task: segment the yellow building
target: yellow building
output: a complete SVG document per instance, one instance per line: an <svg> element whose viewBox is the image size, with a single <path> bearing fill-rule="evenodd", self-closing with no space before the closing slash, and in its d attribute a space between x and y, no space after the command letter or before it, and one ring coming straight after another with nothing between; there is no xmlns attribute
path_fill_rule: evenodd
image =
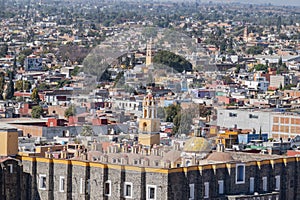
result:
<svg viewBox="0 0 300 200"><path fill-rule="evenodd" d="M218 136L216 140L216 144L222 143L225 147L226 148L232 148L232 144L233 145L238 143L238 136L239 132L237 131L227 130L223 133L218 134Z"/></svg>
<svg viewBox="0 0 300 200"><path fill-rule="evenodd" d="M18 152L18 134L17 129L9 128L1 128L0 131L0 156L15 156Z"/></svg>
<svg viewBox="0 0 300 200"><path fill-rule="evenodd" d="M139 143L146 146L151 146L155 144L159 145L160 143L160 119L157 118L157 103L154 97L150 91L144 98L143 103L143 114L142 118L139 119Z"/></svg>

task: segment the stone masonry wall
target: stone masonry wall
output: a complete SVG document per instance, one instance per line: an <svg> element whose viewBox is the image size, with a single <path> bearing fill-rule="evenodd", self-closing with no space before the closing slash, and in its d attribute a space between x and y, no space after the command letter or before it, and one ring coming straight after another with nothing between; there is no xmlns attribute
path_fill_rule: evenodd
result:
<svg viewBox="0 0 300 200"><path fill-rule="evenodd" d="M281 158L274 160L254 161L246 163L240 163L245 165L245 182L236 184L236 163L218 164L209 164L201 166L195 166L170 169L147 168L132 166L127 166L96 163L79 161L24 157L22 160L23 168L18 169L23 176L19 180L23 183L19 186L11 184L18 180L10 179L11 183L6 185L6 189L11 195L15 195L14 191L18 189L21 193L22 199L35 200L39 199L46 200L58 199L61 200L67 199L82 200L113 200L126 199L124 196L124 183L128 183L132 184L132 199L141 200L147 200L148 186L156 187L156 200L189 200L190 196L190 184L194 184L194 199L204 199L205 191L205 182L209 182L209 199L229 199L228 195L245 195L252 195L255 191L261 194L266 194L279 191L280 199L300 199L299 192L299 166L300 160L297 158ZM111 185L110 195L104 196L104 185L106 181L110 181ZM0 173L0 186L8 179L1 170ZM218 181L224 181L224 194L219 194L219 185ZM40 181L40 176L46 176L45 188L41 188ZM275 190L276 186L276 181L275 177L280 175L280 190ZM254 191L250 193L250 177L254 178ZM263 191L263 177L267 177L267 191ZM60 182L63 176L64 181Z"/></svg>

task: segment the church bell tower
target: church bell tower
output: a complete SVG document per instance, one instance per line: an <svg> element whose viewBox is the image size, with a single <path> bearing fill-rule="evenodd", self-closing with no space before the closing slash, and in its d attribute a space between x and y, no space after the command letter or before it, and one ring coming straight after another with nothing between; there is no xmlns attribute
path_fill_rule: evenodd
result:
<svg viewBox="0 0 300 200"><path fill-rule="evenodd" d="M146 146L151 146L155 144L159 145L160 143L160 120L157 116L157 103L151 91L149 91L149 93L144 97L143 104L143 111L142 118L139 119L139 143Z"/></svg>
<svg viewBox="0 0 300 200"><path fill-rule="evenodd" d="M152 37L148 43L147 42L146 57L146 66L148 66L152 64L152 58L153 60L152 51Z"/></svg>

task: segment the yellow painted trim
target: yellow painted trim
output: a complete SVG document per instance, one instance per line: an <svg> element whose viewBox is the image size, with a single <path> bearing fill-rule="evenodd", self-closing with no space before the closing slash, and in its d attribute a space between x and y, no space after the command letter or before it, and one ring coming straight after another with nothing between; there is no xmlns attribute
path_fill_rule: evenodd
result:
<svg viewBox="0 0 300 200"><path fill-rule="evenodd" d="M226 167L227 169L235 167L235 165L233 166L234 165L230 163L226 163Z"/></svg>
<svg viewBox="0 0 300 200"><path fill-rule="evenodd" d="M184 169L186 168L182 167L178 167L180 168L175 168L169 169L169 173L180 173L184 172Z"/></svg>
<svg viewBox="0 0 300 200"><path fill-rule="evenodd" d="M249 167L250 166L256 165L258 163L255 161L252 161L245 163L245 166Z"/></svg>
<svg viewBox="0 0 300 200"><path fill-rule="evenodd" d="M106 164L100 163L91 162L89 163L90 167L104 168L107 168Z"/></svg>
<svg viewBox="0 0 300 200"><path fill-rule="evenodd" d="M58 159L53 159L53 163L58 164L63 164L70 165L71 163L71 161L70 160Z"/></svg>
<svg viewBox="0 0 300 200"><path fill-rule="evenodd" d="M140 167L128 165L126 166L124 166L124 170L135 171L141 172L145 172L145 168L144 167Z"/></svg>
<svg viewBox="0 0 300 200"><path fill-rule="evenodd" d="M212 168L212 164L207 165L206 163L206 165L202 165L202 170L211 170Z"/></svg>
<svg viewBox="0 0 300 200"><path fill-rule="evenodd" d="M23 161L24 160L33 162L37 160L35 159L37 158L33 157L22 156L19 158Z"/></svg>
<svg viewBox="0 0 300 200"><path fill-rule="evenodd" d="M194 171L210 170L213 169L213 170L225 168L226 169L235 168L237 163L221 163L201 165L199 166L181 167L168 169L160 168L142 167L129 165L107 164L100 163L96 162L91 162L74 160L56 159L52 159L40 157L32 157L28 156L18 155L18 158L23 161L38 162L50 163L71 165L87 167L88 166L93 167L113 169L120 170L127 170L141 172L147 172L167 174L172 173L178 173ZM267 160L257 161L244 162L245 166L257 166L260 168L264 165L271 165L274 167L275 164L285 164L295 162L300 162L300 157L289 157L285 158L279 158Z"/></svg>
<svg viewBox="0 0 300 200"><path fill-rule="evenodd" d="M274 160L276 161L275 164L282 164L283 163L283 159L281 158L277 159Z"/></svg>
<svg viewBox="0 0 300 200"><path fill-rule="evenodd" d="M168 169L154 168L145 168L145 172L159 173L168 174L169 172L169 170Z"/></svg>
<svg viewBox="0 0 300 200"><path fill-rule="evenodd" d="M45 158L41 158L37 157L36 160L36 162L41 162L48 163L52 163L53 161L53 159Z"/></svg>
<svg viewBox="0 0 300 200"><path fill-rule="evenodd" d="M296 161L296 157L287 157L289 158L284 158L284 162L295 162Z"/></svg>
<svg viewBox="0 0 300 200"><path fill-rule="evenodd" d="M72 160L71 161L72 166L73 165L86 167L89 166L89 162L80 161Z"/></svg>
<svg viewBox="0 0 300 200"><path fill-rule="evenodd" d="M122 170L122 165L112 164L107 164L107 168L110 169L115 169Z"/></svg>
<svg viewBox="0 0 300 200"><path fill-rule="evenodd" d="M257 163L259 166L264 165L269 165L270 164L270 160L264 160L260 161L257 161Z"/></svg>
<svg viewBox="0 0 300 200"><path fill-rule="evenodd" d="M226 168L226 164L224 163L220 164L212 164L212 167L215 169L219 169Z"/></svg>

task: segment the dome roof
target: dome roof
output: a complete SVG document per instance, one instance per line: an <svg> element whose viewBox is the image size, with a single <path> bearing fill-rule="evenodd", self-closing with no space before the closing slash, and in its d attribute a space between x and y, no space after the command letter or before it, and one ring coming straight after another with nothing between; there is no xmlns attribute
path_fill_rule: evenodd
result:
<svg viewBox="0 0 300 200"><path fill-rule="evenodd" d="M234 160L230 153L226 152L214 152L210 154L206 159L206 160L210 161L225 162L234 161Z"/></svg>
<svg viewBox="0 0 300 200"><path fill-rule="evenodd" d="M193 137L189 139L188 139L185 144L183 150L186 152L210 152L211 150L211 144L205 138L201 137Z"/></svg>

